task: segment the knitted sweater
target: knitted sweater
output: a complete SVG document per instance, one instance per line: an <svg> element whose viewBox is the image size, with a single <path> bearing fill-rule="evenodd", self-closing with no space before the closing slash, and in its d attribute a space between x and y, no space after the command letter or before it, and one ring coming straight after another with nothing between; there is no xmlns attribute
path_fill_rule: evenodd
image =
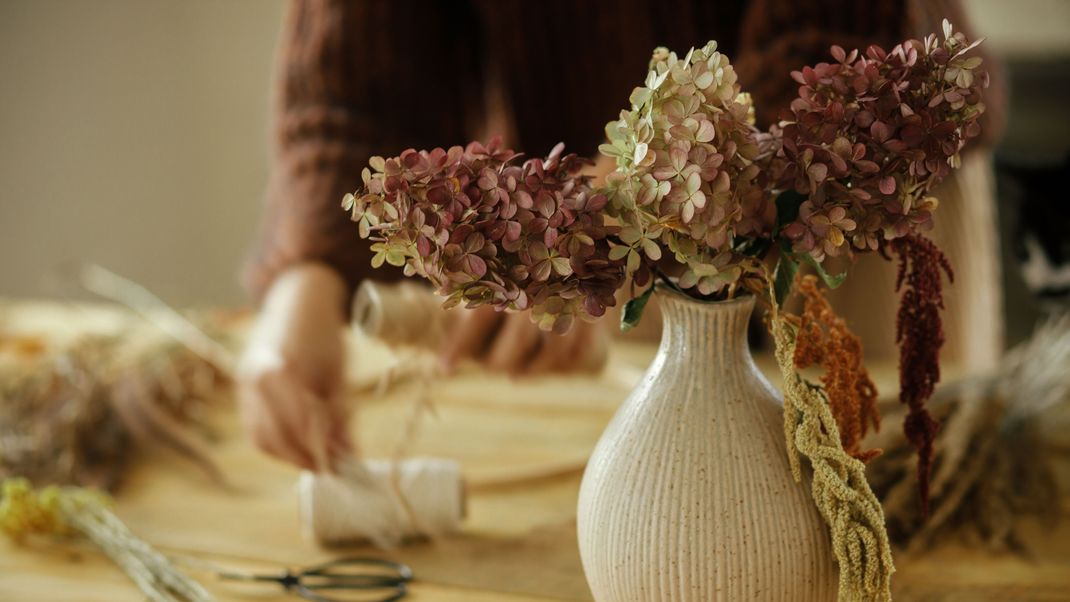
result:
<svg viewBox="0 0 1070 602"><path fill-rule="evenodd" d="M246 286L259 298L280 270L301 261L318 261L336 268L351 288L371 273L368 246L340 206L341 196L359 187L361 171L373 154L391 156L405 149L463 144L482 133L488 114L486 88L493 86L510 114L509 144L532 155L544 154L560 140L580 154L594 155L605 125L625 107L631 89L643 81L652 48L662 45L681 52L713 38L736 65L744 87L754 93L761 121L772 121L796 91L788 72L826 57L830 44L864 47L871 43L888 46L916 34L920 13L907 1L685 0L538 0L405 0L293 0L287 15L278 62L272 167L262 231L245 273ZM961 15L957 2L939 1L955 14ZM398 276L378 269L377 279ZM927 31L940 31L937 18ZM913 0L923 6L932 0Z"/></svg>

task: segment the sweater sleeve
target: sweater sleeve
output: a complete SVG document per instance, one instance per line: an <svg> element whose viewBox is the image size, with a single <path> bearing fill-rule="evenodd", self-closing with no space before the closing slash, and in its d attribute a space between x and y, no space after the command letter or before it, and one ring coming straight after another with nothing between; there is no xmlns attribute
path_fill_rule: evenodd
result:
<svg viewBox="0 0 1070 602"><path fill-rule="evenodd" d="M277 62L273 131L273 151L265 211L256 245L244 271L245 286L259 300L280 271L300 262L319 262L334 268L344 279L351 292L363 277L371 276L369 242L358 237L356 226L340 205L341 197L361 185L361 172L372 155L395 155L405 148L463 143L469 101L463 89L472 89L472 62L464 49L435 33L450 26L440 21L435 2L417 2L420 6L392 2L324 0L292 0L286 19ZM375 269L376 279L398 278L399 273ZM440 93L428 99L428 89Z"/></svg>

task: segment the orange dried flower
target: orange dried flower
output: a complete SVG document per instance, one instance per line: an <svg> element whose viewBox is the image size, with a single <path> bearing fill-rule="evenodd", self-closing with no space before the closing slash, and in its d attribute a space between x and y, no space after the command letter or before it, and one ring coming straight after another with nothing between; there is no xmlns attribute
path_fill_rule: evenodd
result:
<svg viewBox="0 0 1070 602"><path fill-rule="evenodd" d="M844 320L836 315L822 293L814 276L808 275L798 279L797 289L804 297L805 301L798 331L794 360L796 367L801 369L820 364L825 372L821 378L831 411L837 422L843 449L852 456L865 462L882 453L880 449L861 450L861 440L870 427L879 430L880 418L876 405L878 393L863 363L863 352L860 339L849 330Z"/></svg>

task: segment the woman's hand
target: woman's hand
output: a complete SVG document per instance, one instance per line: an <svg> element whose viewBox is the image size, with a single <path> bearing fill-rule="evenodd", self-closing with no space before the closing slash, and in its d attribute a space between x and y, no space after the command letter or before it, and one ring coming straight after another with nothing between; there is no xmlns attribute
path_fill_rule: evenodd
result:
<svg viewBox="0 0 1070 602"><path fill-rule="evenodd" d="M595 372L603 367L608 353L608 334L603 320L593 323L577 321L566 335L558 335L539 330L526 313L511 313L499 312L489 307L452 311L444 343L439 353L446 369L453 369L462 358L470 357L479 360L489 369L517 375L526 375L553 372Z"/></svg>
<svg viewBox="0 0 1070 602"><path fill-rule="evenodd" d="M334 270L319 264L300 264L279 275L270 289L251 333L238 370L239 400L245 428L257 446L272 456L309 470L330 470L338 458L351 452L352 446L347 429L349 412L344 395L344 371L345 283Z"/></svg>

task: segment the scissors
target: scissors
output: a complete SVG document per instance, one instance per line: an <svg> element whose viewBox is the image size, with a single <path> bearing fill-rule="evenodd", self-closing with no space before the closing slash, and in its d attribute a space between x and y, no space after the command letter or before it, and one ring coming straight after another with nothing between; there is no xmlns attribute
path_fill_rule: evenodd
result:
<svg viewBox="0 0 1070 602"><path fill-rule="evenodd" d="M407 585L413 578L413 573L407 565L382 559L362 558L343 558L295 571L287 569L281 574L260 575L231 572L221 572L217 574L221 579L248 582L275 582L288 592L314 602L343 602L342 599L321 595L319 591L330 590L373 591L384 590L384 598L361 598L365 602L393 602L407 596Z"/></svg>

